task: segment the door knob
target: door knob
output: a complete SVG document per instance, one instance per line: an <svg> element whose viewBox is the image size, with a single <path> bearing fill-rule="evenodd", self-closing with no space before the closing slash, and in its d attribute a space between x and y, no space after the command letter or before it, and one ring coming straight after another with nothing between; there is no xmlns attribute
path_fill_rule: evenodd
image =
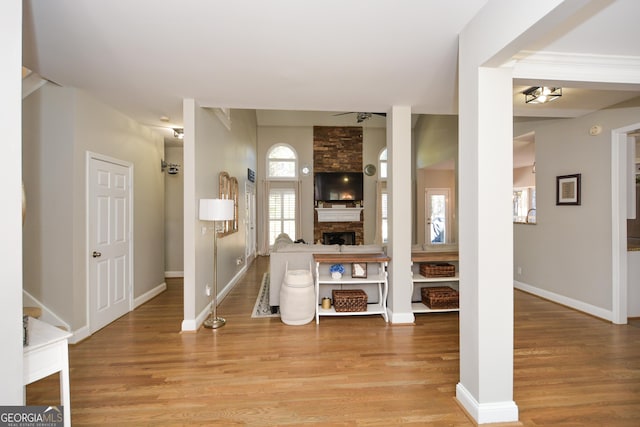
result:
<svg viewBox="0 0 640 427"><path fill-rule="evenodd" d="M97 258L101 256L102 255L101 252L95 251L93 251L92 256L93 258Z"/></svg>

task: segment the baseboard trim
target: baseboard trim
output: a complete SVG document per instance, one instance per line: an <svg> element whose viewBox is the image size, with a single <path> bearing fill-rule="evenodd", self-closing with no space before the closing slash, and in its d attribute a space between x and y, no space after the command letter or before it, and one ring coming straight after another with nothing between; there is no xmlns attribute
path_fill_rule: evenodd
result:
<svg viewBox="0 0 640 427"><path fill-rule="evenodd" d="M406 312L398 313L394 313L391 309L387 308L388 317L391 324L415 324L415 316L413 312L405 313Z"/></svg>
<svg viewBox="0 0 640 427"><path fill-rule="evenodd" d="M90 331L88 326L84 326L77 330L73 331L73 335L69 339L69 343L72 344L76 344L85 339L91 336Z"/></svg>
<svg viewBox="0 0 640 427"><path fill-rule="evenodd" d="M167 289L167 286L165 282L161 283L161 284L139 296L134 299L133 309L135 309L147 302Z"/></svg>
<svg viewBox="0 0 640 427"><path fill-rule="evenodd" d="M23 289L23 306L39 307L42 311L42 316L41 314L40 320L54 326L60 326L64 328L68 331L72 330L71 329L70 325L58 316L27 291Z"/></svg>
<svg viewBox="0 0 640 427"><path fill-rule="evenodd" d="M192 332L197 331L209 314L211 310L211 303L208 303L202 311L197 315L195 319L183 319L181 327L181 332ZM219 305L235 286L247 269L246 263L245 266L237 272L235 276L230 280L218 294L218 303Z"/></svg>
<svg viewBox="0 0 640 427"><path fill-rule="evenodd" d="M608 310L577 300L532 286L522 282L514 281L514 288L518 289L537 296L565 306L608 321L613 321L613 314L611 310Z"/></svg>
<svg viewBox="0 0 640 427"><path fill-rule="evenodd" d="M219 294L218 299L218 303L222 302L225 298L235 286L247 270L247 265L245 264L234 276L227 284L222 290Z"/></svg>
<svg viewBox="0 0 640 427"><path fill-rule="evenodd" d="M479 424L506 422L517 422L519 414L518 408L514 401L510 401L486 403L479 403L467 389L459 382L456 386L456 398L468 414Z"/></svg>
<svg viewBox="0 0 640 427"><path fill-rule="evenodd" d="M164 275L166 279L167 278L183 278L184 276L184 271L165 271Z"/></svg>
<svg viewBox="0 0 640 427"><path fill-rule="evenodd" d="M181 331L184 332L192 332L197 330L198 320L194 319L184 319L182 322L181 327Z"/></svg>

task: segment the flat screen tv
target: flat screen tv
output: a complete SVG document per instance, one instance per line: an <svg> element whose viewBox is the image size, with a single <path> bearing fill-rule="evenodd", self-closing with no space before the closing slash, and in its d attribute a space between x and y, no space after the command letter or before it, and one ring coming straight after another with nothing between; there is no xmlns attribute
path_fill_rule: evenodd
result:
<svg viewBox="0 0 640 427"><path fill-rule="evenodd" d="M316 201L338 202L341 201L359 201L363 200L363 173L359 172L322 172L315 174L314 196Z"/></svg>

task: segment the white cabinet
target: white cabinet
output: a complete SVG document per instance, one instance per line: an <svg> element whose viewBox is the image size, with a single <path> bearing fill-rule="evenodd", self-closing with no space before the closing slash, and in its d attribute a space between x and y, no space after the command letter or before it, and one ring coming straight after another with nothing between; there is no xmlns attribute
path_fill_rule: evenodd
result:
<svg viewBox="0 0 640 427"><path fill-rule="evenodd" d="M382 253L326 253L313 255L316 266L316 281L315 285L316 297L316 303L320 300L321 288L361 289L365 287L374 287L377 291L378 299L376 303L367 304L367 310L359 312L336 312L334 307L324 309L320 304L316 304L316 323L319 323L320 316L340 316L381 314L386 322L388 321L387 307L386 303L388 292L388 278L387 268L390 258ZM320 268L321 264L342 264L345 268L345 274L339 279L333 279L326 268ZM367 265L367 277L361 277L355 278L351 277L351 263L362 263Z"/></svg>
<svg viewBox="0 0 640 427"><path fill-rule="evenodd" d="M71 419L68 352L68 339L72 334L34 318L28 317L28 333L29 341L28 345L23 347L23 382L24 386L55 373L59 371L60 391L60 401L63 408L64 427L71 426Z"/></svg>
<svg viewBox="0 0 640 427"><path fill-rule="evenodd" d="M448 286L459 291L459 275L458 265L459 255L457 251L455 252L412 252L412 283L413 287L412 298L412 311L415 313L425 313L442 312L459 311L459 308L441 309L431 309L421 302L420 297L421 293L420 288L430 286ZM456 272L454 277L426 277L420 274L419 267L421 263L446 263L450 263L456 266Z"/></svg>

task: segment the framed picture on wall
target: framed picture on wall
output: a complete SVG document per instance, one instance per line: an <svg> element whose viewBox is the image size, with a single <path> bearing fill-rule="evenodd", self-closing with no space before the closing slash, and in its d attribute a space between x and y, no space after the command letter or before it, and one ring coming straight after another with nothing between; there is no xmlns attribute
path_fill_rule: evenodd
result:
<svg viewBox="0 0 640 427"><path fill-rule="evenodd" d="M556 205L581 205L581 174L573 174L571 175L557 176L556 183Z"/></svg>

